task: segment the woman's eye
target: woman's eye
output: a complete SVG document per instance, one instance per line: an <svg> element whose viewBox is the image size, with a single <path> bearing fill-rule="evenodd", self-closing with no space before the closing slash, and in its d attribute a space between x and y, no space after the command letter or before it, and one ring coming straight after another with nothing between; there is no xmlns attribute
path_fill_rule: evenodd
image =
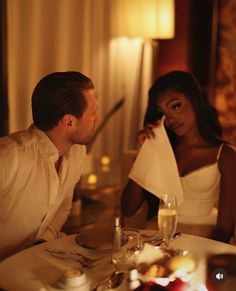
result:
<svg viewBox="0 0 236 291"><path fill-rule="evenodd" d="M175 111L179 109L181 107L181 103L177 103L173 105L172 104L172 109Z"/></svg>

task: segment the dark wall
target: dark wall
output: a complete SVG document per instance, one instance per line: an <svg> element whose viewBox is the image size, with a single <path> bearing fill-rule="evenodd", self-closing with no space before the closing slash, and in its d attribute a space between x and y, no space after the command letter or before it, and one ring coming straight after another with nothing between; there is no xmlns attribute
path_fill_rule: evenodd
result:
<svg viewBox="0 0 236 291"><path fill-rule="evenodd" d="M0 136L2 136L8 133L8 111L7 92L7 68L6 64L7 60L6 50L7 42L7 36L6 15L6 0L0 0L0 69L1 67L0 74Z"/></svg>
<svg viewBox="0 0 236 291"><path fill-rule="evenodd" d="M190 66L189 61L189 55L190 47L189 49L190 41L189 43L190 27L189 23L190 21L190 15L189 17L190 9L190 0L175 0L175 38L168 40L159 40L159 48L156 69L156 73L157 77L168 72L172 70L189 70Z"/></svg>
<svg viewBox="0 0 236 291"><path fill-rule="evenodd" d="M215 79L216 52L217 36L218 26L217 28L218 16L218 0L206 0L202 1L196 0L191 0L191 4L190 11L191 15L190 22L191 29L190 40L190 64L192 71L196 76L200 82L204 87L210 91Z"/></svg>
<svg viewBox="0 0 236 291"><path fill-rule="evenodd" d="M156 75L157 77L171 70L186 70L194 73L200 82L206 89L210 91L210 87L213 81L214 73L216 44L217 28L217 6L218 0L175 0L175 35L174 39L168 40L159 40L159 46L158 57L156 67Z"/></svg>

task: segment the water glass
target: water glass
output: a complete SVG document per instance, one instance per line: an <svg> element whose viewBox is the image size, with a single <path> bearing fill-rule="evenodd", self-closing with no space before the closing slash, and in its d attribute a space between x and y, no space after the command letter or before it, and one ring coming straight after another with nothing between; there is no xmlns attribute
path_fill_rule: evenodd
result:
<svg viewBox="0 0 236 291"><path fill-rule="evenodd" d="M142 247L142 242L141 235L138 229L132 228L122 228L121 233L121 242L120 249L113 251L112 256L112 261L118 271L128 272L131 269L135 267L136 261L136 257L138 252Z"/></svg>
<svg viewBox="0 0 236 291"><path fill-rule="evenodd" d="M158 223L159 229L163 237L166 247L170 246L169 245L170 240L172 239L176 229L177 225L177 203L175 195L165 194L163 195L162 195L160 200L158 214Z"/></svg>

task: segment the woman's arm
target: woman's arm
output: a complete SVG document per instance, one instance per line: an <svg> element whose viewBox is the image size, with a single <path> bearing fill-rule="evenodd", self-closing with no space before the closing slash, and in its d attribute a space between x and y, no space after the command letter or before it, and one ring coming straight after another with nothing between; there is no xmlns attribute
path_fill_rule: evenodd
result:
<svg viewBox="0 0 236 291"><path fill-rule="evenodd" d="M219 162L219 167L221 174L221 183L219 199L218 214L216 232L214 238L221 241L225 242L229 242L230 237L233 235L234 224L236 221L236 194L235 190L236 176L236 151L232 147L228 145L224 145L222 151Z"/></svg>
<svg viewBox="0 0 236 291"><path fill-rule="evenodd" d="M130 178L126 186L123 191L121 198L121 210L124 215L128 217L134 215L136 212L142 205L144 201L144 197L142 189L138 184L133 181Z"/></svg>
<svg viewBox="0 0 236 291"><path fill-rule="evenodd" d="M128 217L134 215L137 211L142 205L145 199L145 197L141 187L136 183L132 180L130 178L126 186L123 191L121 198L121 210L124 215ZM156 122L147 124L143 129L139 130L137 136L137 140L139 147L141 147L146 138L154 138L155 136L153 129L159 125L159 121Z"/></svg>

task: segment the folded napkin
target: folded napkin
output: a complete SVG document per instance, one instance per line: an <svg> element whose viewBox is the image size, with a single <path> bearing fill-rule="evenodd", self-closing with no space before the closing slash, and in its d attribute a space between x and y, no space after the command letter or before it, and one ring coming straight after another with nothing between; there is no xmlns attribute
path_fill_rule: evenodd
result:
<svg viewBox="0 0 236 291"><path fill-rule="evenodd" d="M183 199L183 193L180 179L178 169L173 151L166 132L164 126L164 116L160 122L159 126L153 129L155 135L155 139L146 139L143 144L137 156L129 174L129 178L133 180L143 188L147 190L155 195L160 198L162 194L171 194L176 196L178 206L182 203Z"/></svg>
<svg viewBox="0 0 236 291"><path fill-rule="evenodd" d="M137 256L136 261L137 264L145 263L150 264L158 260L159 260L163 259L164 255L164 253L160 248L156 248L156 247L147 243L145 243L143 248Z"/></svg>

